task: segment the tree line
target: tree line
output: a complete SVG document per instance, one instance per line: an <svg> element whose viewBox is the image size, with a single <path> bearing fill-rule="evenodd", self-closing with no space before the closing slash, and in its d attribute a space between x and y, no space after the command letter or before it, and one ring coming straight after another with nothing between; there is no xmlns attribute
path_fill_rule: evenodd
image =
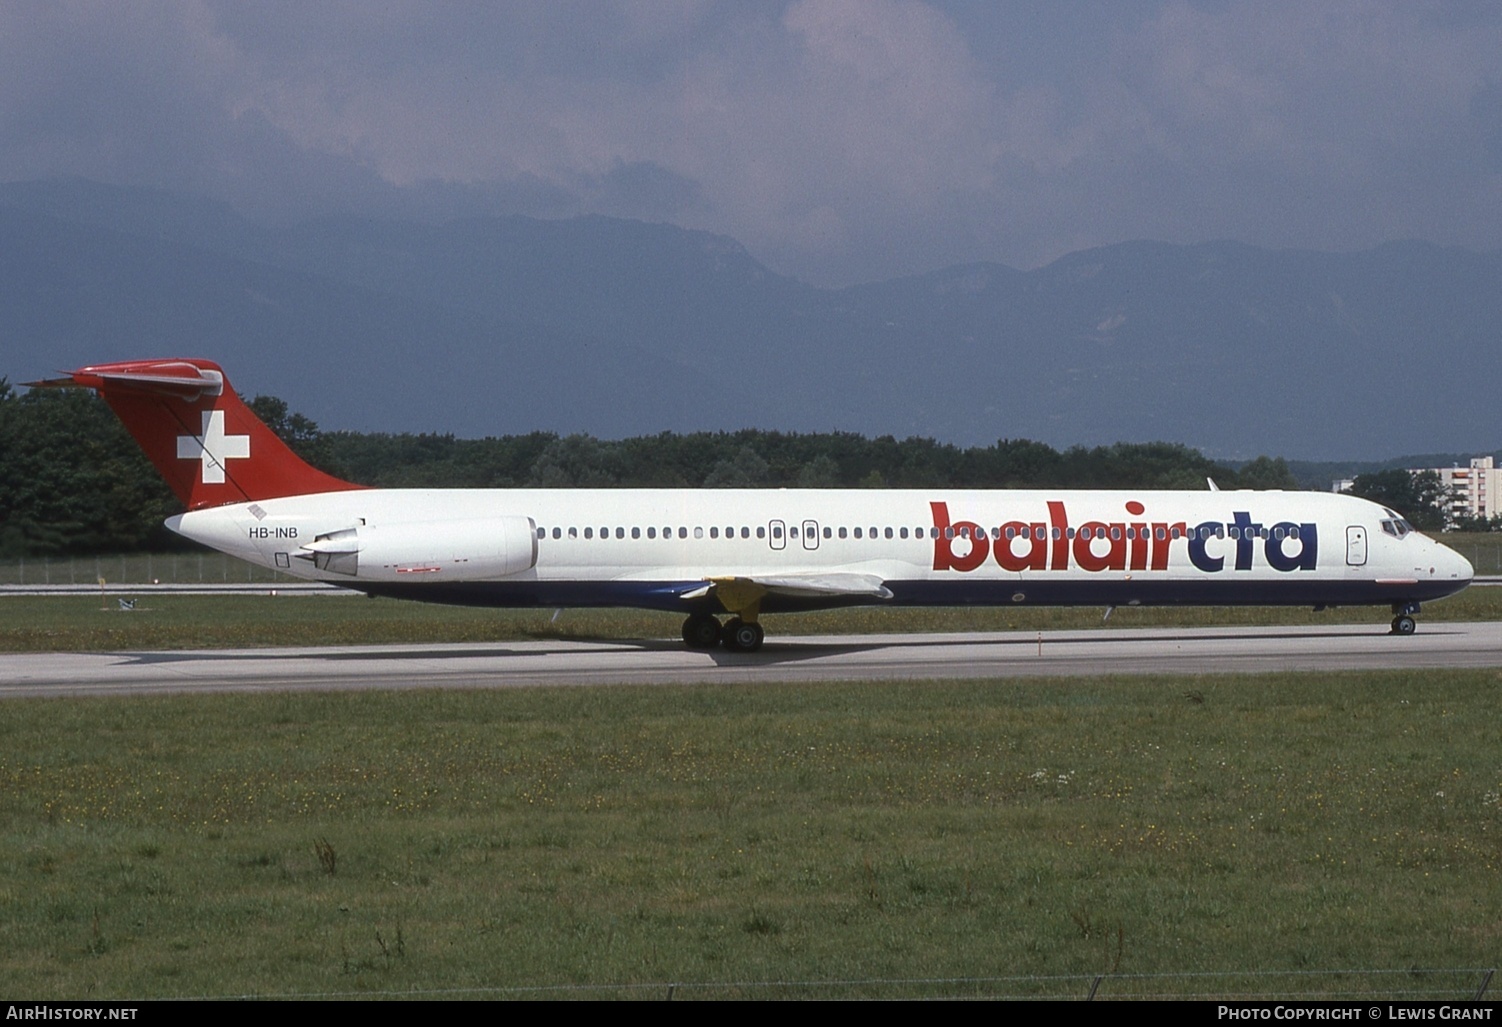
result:
<svg viewBox="0 0 1502 1027"><path fill-rule="evenodd" d="M1283 458L1260 457L1233 470L1180 443L1149 443L1056 449L1030 440L1001 440L989 446L964 448L927 438L866 437L851 433L802 434L755 430L656 435L618 440L544 433L462 440L451 435L327 432L276 397L256 396L248 405L304 460L338 477L380 487L631 487L1060 488L1204 489L1210 477L1222 488L1299 488ZM78 390L32 390L22 395L0 378L0 557L171 550L189 545L163 528L162 521L180 510L175 499L107 406L90 393ZM1433 526L1427 512L1392 491L1398 483L1383 479L1381 498L1419 526Z"/></svg>

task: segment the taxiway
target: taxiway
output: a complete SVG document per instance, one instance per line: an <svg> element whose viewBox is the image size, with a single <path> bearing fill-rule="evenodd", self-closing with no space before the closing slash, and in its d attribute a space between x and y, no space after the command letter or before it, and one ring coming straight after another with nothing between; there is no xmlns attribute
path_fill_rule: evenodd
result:
<svg viewBox="0 0 1502 1027"><path fill-rule="evenodd" d="M1416 636L1389 636L1384 625L1367 624L1314 627L1095 630L1070 632L844 636L772 636L760 653L694 652L670 640L560 640L496 643L144 652L0 654L0 697L87 696L265 691L424 688L493 688L552 685L799 682L1127 674L1169 675L1365 669L1502 668L1502 623L1424 623Z"/></svg>

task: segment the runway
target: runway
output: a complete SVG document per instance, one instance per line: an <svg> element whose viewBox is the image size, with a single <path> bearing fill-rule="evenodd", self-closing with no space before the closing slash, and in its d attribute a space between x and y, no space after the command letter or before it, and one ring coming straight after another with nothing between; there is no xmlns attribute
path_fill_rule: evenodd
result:
<svg viewBox="0 0 1502 1027"><path fill-rule="evenodd" d="M1502 623L1424 623L1414 636L1390 636L1384 626L1369 624L1310 627L1110 630L1026 633L771 637L760 653L692 652L670 640L610 641L567 640L496 643L152 652L0 654L0 698L172 694L229 692L696 683L756 683L1124 674L1143 675L1424 668L1502 668Z"/></svg>

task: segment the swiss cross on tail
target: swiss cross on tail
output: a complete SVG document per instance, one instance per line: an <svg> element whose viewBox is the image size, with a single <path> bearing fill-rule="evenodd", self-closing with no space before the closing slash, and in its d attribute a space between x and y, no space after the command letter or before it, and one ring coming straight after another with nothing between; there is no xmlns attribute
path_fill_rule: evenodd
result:
<svg viewBox="0 0 1502 1027"><path fill-rule="evenodd" d="M201 482L205 484L222 484L226 481L225 460L250 457L250 435L226 435L224 425L224 412L220 410L202 412L202 435L177 436L177 455L179 459L199 460L201 464Z"/></svg>
<svg viewBox="0 0 1502 1027"><path fill-rule="evenodd" d="M88 366L69 373L65 378L31 384L39 386L94 388L118 416L185 506L193 509L288 496L361 488L308 466L251 412L230 386L217 364L199 358L135 361Z"/></svg>

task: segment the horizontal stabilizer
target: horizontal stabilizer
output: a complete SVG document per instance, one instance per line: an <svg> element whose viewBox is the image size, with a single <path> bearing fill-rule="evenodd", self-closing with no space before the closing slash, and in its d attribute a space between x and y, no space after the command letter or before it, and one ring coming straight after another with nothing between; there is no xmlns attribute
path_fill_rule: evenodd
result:
<svg viewBox="0 0 1502 1027"><path fill-rule="evenodd" d="M185 361L142 361L122 364L87 367L66 373L67 377L27 383L28 387L58 388L79 387L99 390L104 388L125 389L175 396L190 400L203 396L217 396L222 392L224 385L223 375L219 371L202 368Z"/></svg>

